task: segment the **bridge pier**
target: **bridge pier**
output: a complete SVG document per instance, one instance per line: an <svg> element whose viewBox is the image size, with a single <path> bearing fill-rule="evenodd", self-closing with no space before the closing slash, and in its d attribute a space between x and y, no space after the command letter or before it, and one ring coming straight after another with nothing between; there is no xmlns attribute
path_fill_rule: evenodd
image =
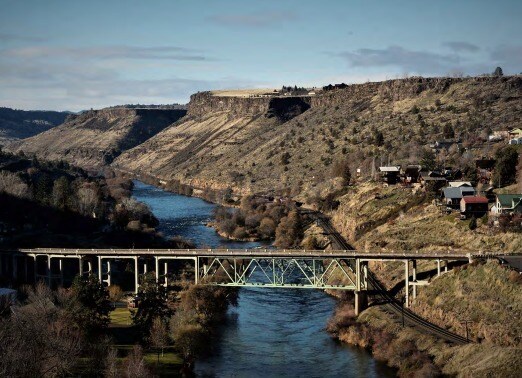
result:
<svg viewBox="0 0 522 378"><path fill-rule="evenodd" d="M412 280L414 284L413 287L413 299L416 299L417 293L417 284L416 286L417 280L417 262L414 258L414 260L412 260Z"/></svg>
<svg viewBox="0 0 522 378"><path fill-rule="evenodd" d="M408 308L409 306L409 289L410 285L409 276L409 260L404 260L405 266L405 307Z"/></svg>
<svg viewBox="0 0 522 378"><path fill-rule="evenodd" d="M134 272L135 270L135 291L136 295L138 293L139 285L139 274L138 267L139 269L138 262L138 256L134 257L135 267Z"/></svg>
<svg viewBox="0 0 522 378"><path fill-rule="evenodd" d="M355 291L355 302L354 300L355 314L357 316L359 316L361 312L368 308L368 297L366 292L364 291Z"/></svg>

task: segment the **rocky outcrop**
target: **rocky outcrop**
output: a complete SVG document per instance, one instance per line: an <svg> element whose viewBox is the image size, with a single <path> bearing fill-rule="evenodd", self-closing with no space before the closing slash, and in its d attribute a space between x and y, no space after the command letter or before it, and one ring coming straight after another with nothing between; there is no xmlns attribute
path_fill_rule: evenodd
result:
<svg viewBox="0 0 522 378"><path fill-rule="evenodd" d="M271 97L267 96L251 97L229 96L222 96L216 95L211 92L200 92L191 96L188 111L188 116L200 117L217 112L226 112L232 116L245 116L264 115L268 117L274 116L283 121L286 121L302 113L311 107L311 98L307 96Z"/></svg>

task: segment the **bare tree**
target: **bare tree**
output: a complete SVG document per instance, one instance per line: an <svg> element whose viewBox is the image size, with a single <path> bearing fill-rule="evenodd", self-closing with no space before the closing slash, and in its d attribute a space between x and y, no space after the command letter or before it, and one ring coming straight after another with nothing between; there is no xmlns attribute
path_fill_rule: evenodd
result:
<svg viewBox="0 0 522 378"><path fill-rule="evenodd" d="M118 368L117 351L115 348L111 347L108 351L105 361L105 363L104 376L108 378L115 378L119 376Z"/></svg>
<svg viewBox="0 0 522 378"><path fill-rule="evenodd" d="M137 378L150 377L151 375L147 368L145 364L142 347L138 345L134 345L133 349L127 357L125 361L126 369L126 377L131 378Z"/></svg>
<svg viewBox="0 0 522 378"><path fill-rule="evenodd" d="M165 346L168 346L169 341L169 337L167 327L164 321L160 317L155 317L150 331L149 340L151 346L155 348L157 352L157 359L159 364L160 350L161 352L161 356L163 356Z"/></svg>
<svg viewBox="0 0 522 378"><path fill-rule="evenodd" d="M4 193L12 195L19 198L30 198L30 192L28 186L17 174L6 171L0 171L0 193L4 192Z"/></svg>

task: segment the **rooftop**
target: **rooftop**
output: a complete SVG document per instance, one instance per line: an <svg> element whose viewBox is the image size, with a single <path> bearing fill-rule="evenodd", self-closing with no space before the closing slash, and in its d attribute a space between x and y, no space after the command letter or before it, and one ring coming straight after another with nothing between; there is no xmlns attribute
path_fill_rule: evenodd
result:
<svg viewBox="0 0 522 378"><path fill-rule="evenodd" d="M486 197L480 196L464 196L461 201L463 201L466 203L483 203L487 204L488 203L488 199Z"/></svg>

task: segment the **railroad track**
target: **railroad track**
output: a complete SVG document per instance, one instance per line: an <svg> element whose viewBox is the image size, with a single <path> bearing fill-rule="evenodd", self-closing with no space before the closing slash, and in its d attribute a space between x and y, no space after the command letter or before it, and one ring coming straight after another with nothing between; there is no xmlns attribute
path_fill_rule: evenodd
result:
<svg viewBox="0 0 522 378"><path fill-rule="evenodd" d="M394 298L378 280L370 270L368 273L368 282L371 290L377 293L376 296L383 302L382 306L385 312L392 314L400 318L404 316L404 324L415 328L425 333L429 333L446 341L456 344L465 344L470 342L466 338L438 326L428 321L406 308ZM337 244L337 248L343 250L352 250L353 248L337 231L331 224L327 218L323 217L320 213L309 211L308 214L312 214L331 238L333 244Z"/></svg>

